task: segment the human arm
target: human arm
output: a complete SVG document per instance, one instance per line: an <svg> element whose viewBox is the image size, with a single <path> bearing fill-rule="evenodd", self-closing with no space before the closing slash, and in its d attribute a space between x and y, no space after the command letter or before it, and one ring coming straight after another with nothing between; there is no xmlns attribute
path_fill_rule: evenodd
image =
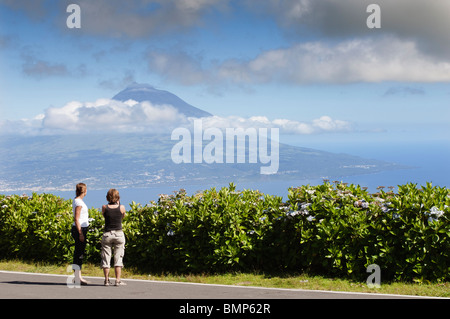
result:
<svg viewBox="0 0 450 319"><path fill-rule="evenodd" d="M80 206L76 206L75 211L74 218L75 226L79 234L79 238L81 242L84 242L85 240L81 227L80 218L82 207Z"/></svg>

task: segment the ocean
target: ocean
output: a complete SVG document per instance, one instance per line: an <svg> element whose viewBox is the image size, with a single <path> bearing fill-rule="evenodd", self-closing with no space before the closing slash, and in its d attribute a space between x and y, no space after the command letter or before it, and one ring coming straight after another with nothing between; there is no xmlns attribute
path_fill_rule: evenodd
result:
<svg viewBox="0 0 450 319"><path fill-rule="evenodd" d="M370 192L376 192L377 186L395 186L412 182L421 185L431 182L434 186L438 186L450 188L450 171L449 167L450 155L450 143L439 141L434 142L408 143L385 143L377 145L355 144L346 144L340 145L332 144L314 148L332 152L338 152L397 163L412 167L411 168L364 175L352 176L330 177L330 181L336 180L368 187ZM144 205L152 200L157 201L159 194L171 194L181 188L185 189L189 195L194 194L199 191L214 187L218 189L228 186L228 182L220 184L206 184L202 185L182 184L175 186L160 186L156 187L119 189L122 204L128 209L132 201ZM266 194L281 196L287 201L288 188L309 184L316 185L323 183L323 179L270 181L264 183L248 182L236 182L237 189L257 189ZM88 207L100 208L106 201L106 195L107 189L101 190L92 190L88 190L85 200ZM66 199L74 198L74 191L55 191L51 193ZM22 192L31 195L31 191Z"/></svg>
<svg viewBox="0 0 450 319"><path fill-rule="evenodd" d="M324 145L322 149L334 152L342 152L363 157L388 161L410 166L411 168L357 176L335 177L336 180L368 187L370 192L376 192L377 186L395 186L412 182L423 186L429 181L435 186L450 187L450 171L449 167L450 153L450 145L443 142L428 142L426 143L384 143L380 145L349 145ZM198 191L213 188L219 189L228 186L228 182L220 184L210 184L200 185L184 184L177 186L168 186L128 189L120 189L121 201L126 207L133 201L144 205L152 200L157 200L159 194L171 194L181 188L185 189L188 194L194 194ZM287 201L288 188L309 184L316 185L323 183L323 179L311 179L307 180L295 180L275 181L263 183L249 182L235 183L238 189L257 189L266 194L281 196ZM107 190L90 190L85 200L88 206L98 208L107 202L105 198ZM73 198L73 192L55 192L55 194L65 198Z"/></svg>

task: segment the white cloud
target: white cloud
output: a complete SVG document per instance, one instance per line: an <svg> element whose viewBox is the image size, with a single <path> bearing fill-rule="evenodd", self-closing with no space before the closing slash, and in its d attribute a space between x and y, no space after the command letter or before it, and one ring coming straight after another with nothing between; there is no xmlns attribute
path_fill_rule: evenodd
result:
<svg viewBox="0 0 450 319"><path fill-rule="evenodd" d="M398 81L411 82L431 82L450 81L450 62L436 60L419 52L414 41L400 41L390 37L378 39L350 40L333 45L329 45L319 42L313 42L296 45L290 48L274 50L263 53L251 61L224 65L220 69L221 76L228 77L237 82L273 82L278 81L294 83L340 83L363 82Z"/></svg>
<svg viewBox="0 0 450 319"><path fill-rule="evenodd" d="M369 29L366 24L367 6L374 2L369 0L350 0L346 1L324 0L297 0L293 1L275 0L244 0L242 5L253 14L263 14L265 18L274 19L278 25L291 39L293 44L289 47L267 50L249 60L231 59L220 62L207 61L201 56L190 55L185 52L163 51L152 52L148 55L150 71L157 73L166 79L186 85L204 84L216 88L227 84L236 85L243 85L265 83L291 83L289 84L376 82L390 81L397 82L450 82L450 76L450 20L448 16L450 1L444 0L427 1L419 0L380 0L382 25L381 29ZM304 37L309 33L319 40L312 41L310 36Z"/></svg>
<svg viewBox="0 0 450 319"><path fill-rule="evenodd" d="M411 40L403 40L390 36L373 38L369 38L348 40L333 44L324 42L310 42L297 44L288 48L269 50L248 61L234 59L225 61L220 64L214 64L206 65L200 57L189 56L185 53L163 52L152 52L149 56L149 62L150 70L159 74L169 80L176 81L185 85L191 85L204 84L212 86L218 86L228 84L240 85L264 83L289 83L294 84L376 82L388 81L401 82L450 82L450 61L431 56L420 52L416 43Z"/></svg>
<svg viewBox="0 0 450 319"><path fill-rule="evenodd" d="M207 13L211 11L223 11L229 9L228 0L99 0L66 0L54 1L51 6L48 0L1 0L2 4L14 9L23 11L30 17L36 20L48 19L57 27L66 28L66 9L68 5L75 2L81 7L82 17L82 26L78 31L90 35L97 35L115 38L135 38L164 35L173 32L185 32L202 24ZM56 9L58 13L56 16L49 11Z"/></svg>
<svg viewBox="0 0 450 319"><path fill-rule="evenodd" d="M51 108L47 109L42 120L42 125L41 130L45 133L58 133L71 132L75 133L90 132L106 132L110 131L125 132L146 132L157 133L165 130L169 127L174 127L186 121L185 117L178 113L176 109L169 105L154 105L148 102L137 103L131 100L124 102L106 99L100 99L94 102L88 102L84 103L75 101L71 102L60 108Z"/></svg>
<svg viewBox="0 0 450 319"><path fill-rule="evenodd" d="M23 119L19 121L0 121L0 134L8 134L43 135L116 132L123 133L155 133L168 134L177 127L193 128L195 118L186 117L170 105L154 105L148 102L139 103L132 100L124 102L107 99L100 99L94 102L85 102L73 101L59 108L53 107L46 110L44 114L39 115L32 119ZM233 116L224 117L216 116L202 117L203 129L216 128L224 130L228 128L279 128L281 134L292 134L296 135L329 133L338 132L348 132L353 129L351 123L345 121L332 119L326 115L308 122L284 119L277 119L271 120L264 116L255 116L248 118Z"/></svg>
<svg viewBox="0 0 450 319"><path fill-rule="evenodd" d="M18 134L23 135L35 135L39 134L42 127L42 121L45 115L41 114L31 119L21 119L16 121L8 120L0 120L0 135L14 135Z"/></svg>
<svg viewBox="0 0 450 319"><path fill-rule="evenodd" d="M202 24L205 14L210 11L222 11L227 9L228 5L228 1L218 0L130 0L126 1L118 0L78 0L77 3L82 8L83 16L81 32L98 35L116 38L137 38L162 35L174 32L178 33L185 32ZM72 2L71 0L65 0L62 6Z"/></svg>
<svg viewBox="0 0 450 319"><path fill-rule="evenodd" d="M191 56L185 52L165 52L161 50L155 50L148 52L147 56L149 69L152 72L160 74L163 78L171 80L175 79L176 81L181 83L184 85L195 85L201 83L206 83L215 80L211 78L213 71L203 67L201 56Z"/></svg>
<svg viewBox="0 0 450 319"><path fill-rule="evenodd" d="M146 55L150 72L159 74L161 78L187 85L204 85L217 87L226 84L236 85L275 82L283 82L299 84L310 83L339 83L393 81L416 82L435 82L450 81L450 20L448 16L450 1L446 0L378 0L381 10L382 29L373 30L366 27L367 14L366 7L374 1L368 0L245 0L238 2L227 0L134 0L130 1L112 0L79 0L78 4L83 8L82 33L124 39L178 34L202 28L214 30L216 21L224 21L213 17L240 11L248 15L250 24L254 18L260 14L266 19L272 19L289 39L288 43L295 43L290 47L269 49L250 60L230 59L220 62L214 57L207 61L200 55L189 54L171 49L153 50ZM26 74L36 76L60 76L74 74L85 74L86 66L80 65L75 71L60 63L28 58L24 61L23 70ZM52 6L45 6L46 1L38 0L30 7L25 0L3 1L9 7L34 15L40 11L42 16ZM72 1L66 0L58 4L61 9ZM67 18L63 13L57 20ZM66 23L57 23L64 27ZM311 41L312 37L320 41Z"/></svg>
<svg viewBox="0 0 450 319"><path fill-rule="evenodd" d="M67 67L63 64L57 63L52 63L45 61L37 59L29 55L24 55L24 62L22 66L22 69L24 73L30 76L40 77L45 76L65 76L69 74Z"/></svg>
<svg viewBox="0 0 450 319"><path fill-rule="evenodd" d="M363 36L395 35L404 39L414 39L423 50L442 57L450 54L450 20L447 15L450 10L450 0L435 0L431 1L421 0L347 0L343 1L329 0L244 0L240 1L222 0L103 0L78 0L83 15L81 32L115 38L120 37L128 38L145 37L190 31L198 27L215 28L215 22L220 20L215 18L217 14L242 13L249 14L250 19L256 15L261 15L266 19L271 19L291 37L303 37L308 33L327 38L348 39ZM65 28L66 15L62 14L55 17L49 12L56 7L59 12L64 12L71 0L62 0L53 6L48 5L49 0L2 0L2 4L16 10L21 10L34 19L46 19L53 22L55 26ZM367 6L373 3L379 4L382 12L382 28L374 32L366 27Z"/></svg>
<svg viewBox="0 0 450 319"><path fill-rule="evenodd" d="M343 1L329 0L243 0L248 9L256 13L262 13L266 17L274 19L280 27L290 36L296 38L301 37L310 32L316 34L324 39L349 39L357 37L375 37L389 35L393 35L402 39L409 39L414 41L418 44L420 51L446 58L450 53L450 20L448 16L450 9L450 0L435 0L431 1L421 0L347 0ZM366 11L368 4L377 3L381 9L381 29L373 30L367 28L366 20L369 15Z"/></svg>
<svg viewBox="0 0 450 319"><path fill-rule="evenodd" d="M212 128L226 129L227 128L240 128L244 129L251 128L279 128L281 134L307 135L312 134L343 132L348 132L352 131L352 124L346 121L339 120L335 120L328 116L323 116L310 122L303 122L286 119L277 119L271 120L264 116L255 116L248 118L233 116L225 117L214 116L210 117L202 118L202 123L203 129ZM191 125L193 125L193 119L190 119Z"/></svg>

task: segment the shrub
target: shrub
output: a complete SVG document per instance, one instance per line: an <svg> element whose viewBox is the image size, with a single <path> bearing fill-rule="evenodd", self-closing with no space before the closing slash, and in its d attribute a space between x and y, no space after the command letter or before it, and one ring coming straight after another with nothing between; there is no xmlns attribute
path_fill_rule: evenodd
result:
<svg viewBox="0 0 450 319"><path fill-rule="evenodd" d="M233 184L218 190L214 188L189 196L183 189L171 195L160 195L159 200L143 206L133 202L122 225L127 239L125 262L144 270L186 272L267 271L306 271L318 274L363 279L367 277L366 269L371 263L381 266L383 280L449 280L450 266L450 200L449 189L428 185L419 189L416 184L399 185L397 195L391 190L386 193L382 187L375 195L357 185L325 182L321 185L290 188L287 202L283 203L281 197L266 195L254 190L237 191ZM0 253L3 257L71 263L73 243L70 233L72 218L71 202L49 194L31 196L0 196ZM88 260L95 263L100 259L100 243L103 227L103 218L98 210L90 209L91 226L88 236Z"/></svg>
<svg viewBox="0 0 450 319"><path fill-rule="evenodd" d="M72 200L64 200L51 194L40 194L33 193L32 197L15 195L11 196L0 196L0 255L4 258L17 258L27 260L58 262L68 262L72 261L74 243L70 231L73 221ZM88 243L87 254L90 261L98 261L99 249L98 242L102 232L99 228L101 222L99 212L90 208L91 227L87 239Z"/></svg>

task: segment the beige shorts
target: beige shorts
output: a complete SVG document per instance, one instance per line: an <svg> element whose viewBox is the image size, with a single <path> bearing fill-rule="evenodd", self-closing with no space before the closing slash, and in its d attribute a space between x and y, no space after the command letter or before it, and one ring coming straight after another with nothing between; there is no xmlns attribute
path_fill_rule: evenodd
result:
<svg viewBox="0 0 450 319"><path fill-rule="evenodd" d="M101 261L102 268L110 268L110 264L112 253L112 247L114 250L114 267L123 267L123 259L125 247L125 237L123 231L119 230L115 231L104 232L101 243L102 247L101 251L101 255L102 263Z"/></svg>

